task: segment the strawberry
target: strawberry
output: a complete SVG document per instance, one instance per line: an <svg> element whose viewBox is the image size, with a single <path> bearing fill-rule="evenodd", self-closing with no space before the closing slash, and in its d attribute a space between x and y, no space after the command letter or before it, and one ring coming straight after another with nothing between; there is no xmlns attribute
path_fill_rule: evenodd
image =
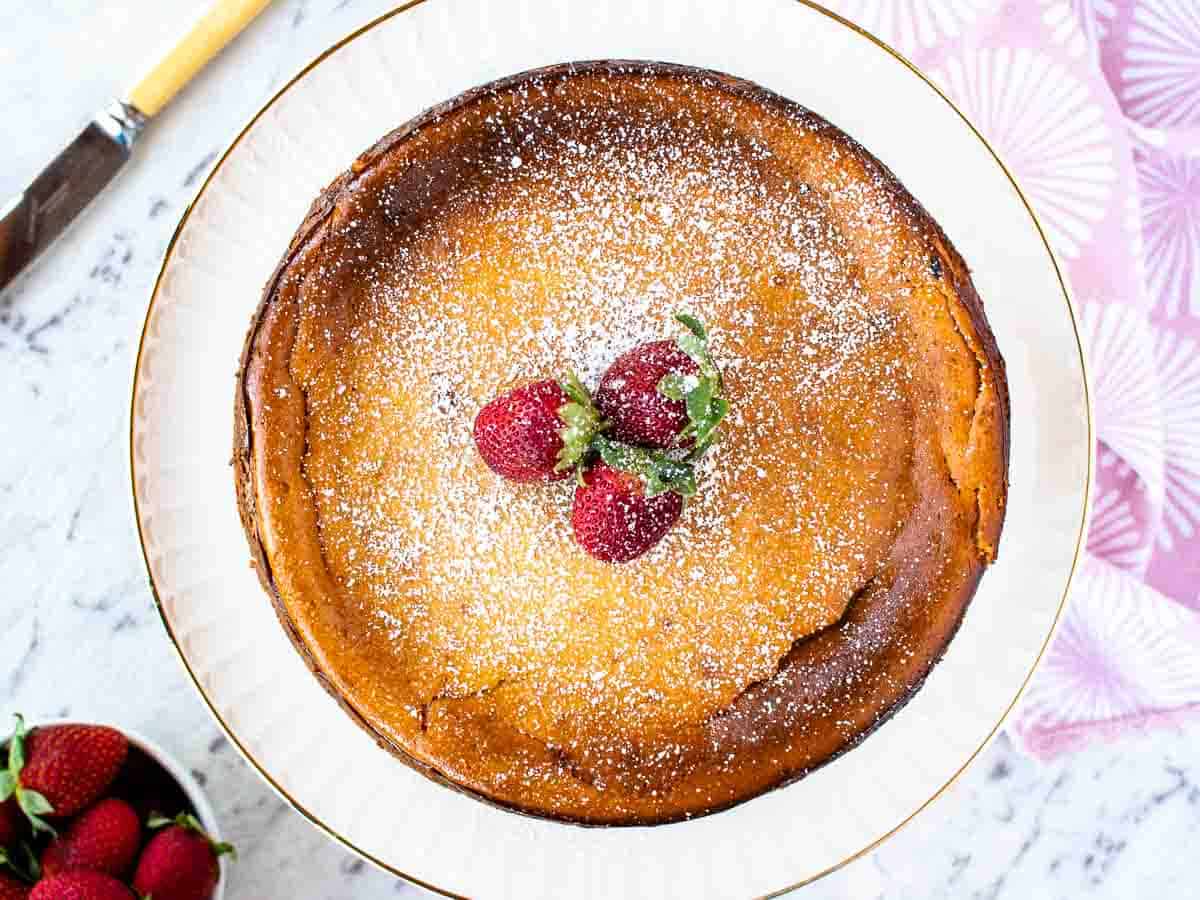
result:
<svg viewBox="0 0 1200 900"><path fill-rule="evenodd" d="M602 415L613 423L610 435L617 440L640 445L659 448L671 447L688 422L685 402L681 399L672 399L659 391L659 384L667 375L676 375L683 379L697 380L699 372L699 366L669 339L639 345L618 357L605 372L595 395L595 403Z"/></svg>
<svg viewBox="0 0 1200 900"><path fill-rule="evenodd" d="M150 821L150 828L167 826L148 843L138 863L133 882L134 889L142 896L148 895L157 900L209 900L214 890L220 875L218 860L221 855L235 852L229 844L213 842L193 816L183 814L172 820L155 818Z"/></svg>
<svg viewBox="0 0 1200 900"><path fill-rule="evenodd" d="M80 815L65 833L51 841L42 855L41 864L43 877L49 877L69 871L84 869L101 872L118 877L124 874L132 864L140 846L141 828L138 816L130 805L119 799L111 798L102 801Z"/></svg>
<svg viewBox="0 0 1200 900"><path fill-rule="evenodd" d="M641 556L664 536L682 513L684 498L697 492L694 464L716 440L718 426L730 407L721 394L722 378L708 351L706 329L696 318L681 312L674 317L687 329L674 342L661 341L640 345L617 359L603 377L595 404L574 374L559 383L548 380L525 384L482 407L473 425L476 444L487 465L503 477L522 482L557 480L574 468L578 480L571 519L577 542L592 556L606 562L625 562Z"/></svg>
<svg viewBox="0 0 1200 900"><path fill-rule="evenodd" d="M583 475L583 483L576 489L572 514L572 523L577 543L591 555L605 562L626 562L641 556L664 537L682 513L684 484L655 492L665 477L659 474L642 475L626 469L639 465L627 459L632 456L642 459L636 449L614 444L600 437L602 458ZM690 465L662 460L663 465L678 465L688 471L678 476L681 482L692 480ZM618 458L630 464L619 469L607 460ZM694 481L689 489L694 493ZM649 485L656 483L654 491Z"/></svg>
<svg viewBox="0 0 1200 900"><path fill-rule="evenodd" d="M9 847L21 836L24 830L24 818L18 805L15 796L11 796L0 804L0 848Z"/></svg>
<svg viewBox="0 0 1200 900"><path fill-rule="evenodd" d="M7 772L0 772L0 801L15 793L17 802L36 831L53 831L41 816L70 817L95 802L116 778L128 752L128 740L117 730L103 726L69 724L37 728L27 735L22 718L17 715L15 730L9 744L9 766Z"/></svg>
<svg viewBox="0 0 1200 900"><path fill-rule="evenodd" d="M123 884L111 876L103 873L84 870L80 870L62 874L40 881L28 896L28 900L134 900L134 894Z"/></svg>
<svg viewBox="0 0 1200 900"><path fill-rule="evenodd" d="M27 900L30 894L30 887L17 879L5 874L0 873L0 900Z"/></svg>
<svg viewBox="0 0 1200 900"><path fill-rule="evenodd" d="M722 378L708 351L706 329L696 318L680 312L675 318L688 330L674 341L663 340L640 345L618 357L603 376L595 398L596 408L612 423L609 435L618 441L660 449L684 446L693 447L692 458L698 458L714 440L716 427L728 410L727 402L721 398Z"/></svg>
<svg viewBox="0 0 1200 900"><path fill-rule="evenodd" d="M498 474L513 481L528 482L555 480L567 477L569 471L586 453L591 437L599 430L601 423L586 390L572 375L561 384L552 380L534 382L515 389L491 401L480 410L474 422L474 437L478 450L488 466Z"/></svg>

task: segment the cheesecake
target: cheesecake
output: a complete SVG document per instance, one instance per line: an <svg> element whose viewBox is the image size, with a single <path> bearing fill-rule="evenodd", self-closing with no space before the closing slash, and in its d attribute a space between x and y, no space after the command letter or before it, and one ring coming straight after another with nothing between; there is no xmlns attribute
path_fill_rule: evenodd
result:
<svg viewBox="0 0 1200 900"><path fill-rule="evenodd" d="M244 345L235 398L234 470L240 513L258 575L287 635L326 691L400 763L484 801L529 814L586 824L653 825L715 812L797 779L855 746L911 697L946 650L999 543L1007 492L1009 405L1003 362L966 265L932 217L884 165L844 132L795 102L727 74L660 63L606 61L555 65L475 88L405 123L365 152L317 198L267 283ZM481 408L505 389L570 372L593 391L612 362L639 345L674 337L680 309L703 321L729 406L716 443L695 463L697 486L669 531L645 554L618 564L583 553L571 531L572 478L521 485L498 476L476 453L471 428Z"/></svg>

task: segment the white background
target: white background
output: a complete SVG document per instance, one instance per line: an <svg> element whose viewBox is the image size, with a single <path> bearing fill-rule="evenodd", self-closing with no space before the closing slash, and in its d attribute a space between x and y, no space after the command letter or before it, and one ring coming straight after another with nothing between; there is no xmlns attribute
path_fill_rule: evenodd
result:
<svg viewBox="0 0 1200 900"><path fill-rule="evenodd" d="M387 2L280 1L156 123L120 182L28 280L0 299L0 408L4 409L0 461L0 710L121 721L156 738L205 776L228 834L242 849L230 897L383 897L399 888L389 877L360 867L268 792L223 741L175 660L152 607L131 522L127 469L127 398L136 338L160 255L203 170L251 113L303 63L340 36L387 8ZM1168 732L1040 767L1016 755L1004 741L993 747L956 787L877 853L804 892L810 897L1071 897L1192 896L1187 851L1200 830L1200 772L1187 735ZM101 105L130 81L142 63L201 5L194 2L110 1L101 14L84 2L20 2L0 11L0 94L8 138L0 155L0 197L18 185Z"/></svg>

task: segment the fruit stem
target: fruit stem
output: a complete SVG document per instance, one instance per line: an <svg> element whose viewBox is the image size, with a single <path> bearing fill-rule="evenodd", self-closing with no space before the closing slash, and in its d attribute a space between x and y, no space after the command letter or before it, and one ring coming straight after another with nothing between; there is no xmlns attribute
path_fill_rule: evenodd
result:
<svg viewBox="0 0 1200 900"><path fill-rule="evenodd" d="M23 715L16 713L14 730L8 744L8 766L6 770L0 770L0 803L15 795L18 806L29 822L35 833L41 832L55 837L56 832L41 816L52 813L55 809L41 793L22 787L19 777L26 764L25 746L27 735Z"/></svg>
<svg viewBox="0 0 1200 900"><path fill-rule="evenodd" d="M579 465L591 449L593 439L612 424L602 419L594 405L587 389L574 372L569 372L559 384L570 400L558 408L557 413L564 426L559 432L564 447L559 452L554 472L562 472Z"/></svg>

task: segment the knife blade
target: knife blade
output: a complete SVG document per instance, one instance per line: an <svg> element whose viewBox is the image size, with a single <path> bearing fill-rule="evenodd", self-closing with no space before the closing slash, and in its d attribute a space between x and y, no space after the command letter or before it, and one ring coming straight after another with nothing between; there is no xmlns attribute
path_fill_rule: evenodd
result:
<svg viewBox="0 0 1200 900"><path fill-rule="evenodd" d="M130 152L149 119L157 115L200 70L253 20L272 0L214 0L207 9L122 100L113 101L44 169L24 192L0 206L0 293L45 250L115 177L129 157Z"/></svg>
<svg viewBox="0 0 1200 900"><path fill-rule="evenodd" d="M59 236L76 217L104 188L120 170L129 157L132 147L145 124L146 118L132 105L117 100L92 121L33 181L23 192L0 207L0 291L8 284L51 243Z"/></svg>

